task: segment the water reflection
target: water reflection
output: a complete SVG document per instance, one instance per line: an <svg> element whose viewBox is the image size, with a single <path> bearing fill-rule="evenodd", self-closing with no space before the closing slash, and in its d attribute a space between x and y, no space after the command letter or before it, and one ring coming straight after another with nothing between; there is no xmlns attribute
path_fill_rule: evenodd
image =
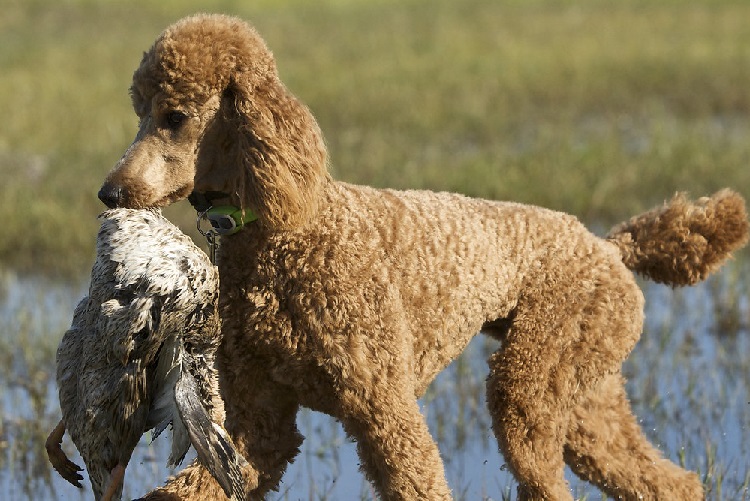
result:
<svg viewBox="0 0 750 501"><path fill-rule="evenodd" d="M699 472L707 485L709 499L743 499L749 496L750 474L750 304L747 288L750 273L736 264L708 282L690 289L675 290L644 283L647 298L646 331L625 367L630 398L644 430L669 458ZM54 350L71 318L75 304L85 292L82 285L64 286L0 275L0 490L6 499L91 499L90 487L80 491L49 471L43 447L44 438L59 418L53 366ZM441 374L421 403L433 435L438 439L447 474L455 499L515 499L515 485L496 449L484 403L485 359L498 345L480 335L470 345L466 353ZM339 424L324 415L303 411L298 420L300 429L307 438L297 461L289 467L279 491L267 497L272 500L328 499L333 500L374 499L374 493L360 472L354 444L345 436ZM133 498L162 483L171 472L165 466L169 443L165 438L151 444L145 436L136 450L127 472L125 496ZM575 496L600 499L599 492L567 474ZM68 439L63 445L74 461L83 464Z"/></svg>

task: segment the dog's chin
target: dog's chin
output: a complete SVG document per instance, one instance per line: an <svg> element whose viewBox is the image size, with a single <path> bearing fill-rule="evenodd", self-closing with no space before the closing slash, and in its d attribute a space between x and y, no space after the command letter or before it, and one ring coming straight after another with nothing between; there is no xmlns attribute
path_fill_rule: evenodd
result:
<svg viewBox="0 0 750 501"><path fill-rule="evenodd" d="M175 190L151 204L148 204L148 207L155 208L162 208L187 198L193 190L193 185L189 184Z"/></svg>

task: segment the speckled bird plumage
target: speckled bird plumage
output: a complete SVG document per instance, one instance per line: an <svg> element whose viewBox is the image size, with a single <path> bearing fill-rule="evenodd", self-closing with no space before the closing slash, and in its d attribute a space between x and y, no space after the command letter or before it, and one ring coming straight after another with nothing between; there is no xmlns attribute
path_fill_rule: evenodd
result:
<svg viewBox="0 0 750 501"><path fill-rule="evenodd" d="M220 341L218 309L218 273L205 254L156 210L116 209L103 213L97 243L97 257L92 270L89 295L78 304L70 329L64 335L57 352L57 379L63 422L86 464L96 499L100 498L111 481L110 474L117 465L126 466L136 445L145 431L153 429L157 435L171 423L173 427L172 449L168 462L174 466L182 461L192 442L202 462L224 480L217 478L229 493L241 496L240 456L235 454L231 441L219 425L223 418L223 405L219 395L214 355ZM120 499L123 485L121 481L112 494L114 499ZM56 465L56 469L75 485L73 478Z"/></svg>

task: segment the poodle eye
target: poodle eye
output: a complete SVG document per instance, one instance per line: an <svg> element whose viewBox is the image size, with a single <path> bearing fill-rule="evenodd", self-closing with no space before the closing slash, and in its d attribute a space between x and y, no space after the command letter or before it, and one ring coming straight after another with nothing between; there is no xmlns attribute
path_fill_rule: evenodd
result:
<svg viewBox="0 0 750 501"><path fill-rule="evenodd" d="M167 113L165 117L165 121L168 128L175 130L180 127L187 117L187 115L180 111L175 110Z"/></svg>

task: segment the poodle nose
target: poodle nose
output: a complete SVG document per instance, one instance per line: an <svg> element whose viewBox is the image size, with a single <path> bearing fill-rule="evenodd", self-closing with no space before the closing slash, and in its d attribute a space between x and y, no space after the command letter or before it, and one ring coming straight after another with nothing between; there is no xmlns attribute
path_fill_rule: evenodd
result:
<svg viewBox="0 0 750 501"><path fill-rule="evenodd" d="M98 197L109 209L120 207L124 199L124 191L120 186L112 185L108 183L105 183L98 193Z"/></svg>

